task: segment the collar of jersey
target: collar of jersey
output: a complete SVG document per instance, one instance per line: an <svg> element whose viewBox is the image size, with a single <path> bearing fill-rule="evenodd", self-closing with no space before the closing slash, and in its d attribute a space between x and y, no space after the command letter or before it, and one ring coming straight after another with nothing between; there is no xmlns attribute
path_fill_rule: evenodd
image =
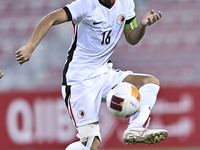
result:
<svg viewBox="0 0 200 150"><path fill-rule="evenodd" d="M112 8L115 3L115 1L112 6L111 6L107 4L101 0L99 0L99 3L107 8L110 8L108 9Z"/></svg>

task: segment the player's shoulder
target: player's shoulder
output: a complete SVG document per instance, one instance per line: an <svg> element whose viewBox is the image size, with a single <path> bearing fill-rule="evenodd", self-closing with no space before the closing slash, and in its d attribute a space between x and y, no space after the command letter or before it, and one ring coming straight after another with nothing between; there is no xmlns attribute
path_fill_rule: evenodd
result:
<svg viewBox="0 0 200 150"><path fill-rule="evenodd" d="M135 1L133 0L125 0L126 2L131 3L135 3Z"/></svg>
<svg viewBox="0 0 200 150"><path fill-rule="evenodd" d="M86 4L92 5L90 4L94 3L94 0L79 0L85 3Z"/></svg>
<svg viewBox="0 0 200 150"><path fill-rule="evenodd" d="M131 8L135 8L135 4L134 0L121 0L124 4L125 2L125 4L128 8L133 7Z"/></svg>
<svg viewBox="0 0 200 150"><path fill-rule="evenodd" d="M81 13L84 14L88 12L89 9L90 11L91 3L94 1L90 0L76 0L71 3L67 5L65 5L69 7L71 11L74 10L75 10L78 12L80 11L85 13Z"/></svg>
<svg viewBox="0 0 200 150"><path fill-rule="evenodd" d="M83 8L87 6L92 4L94 0L76 0L71 3L74 4L72 3L77 4L84 4L81 6L85 6Z"/></svg>
<svg viewBox="0 0 200 150"><path fill-rule="evenodd" d="M119 0L122 2L129 5L130 4L134 4L135 6L135 4L134 0Z"/></svg>

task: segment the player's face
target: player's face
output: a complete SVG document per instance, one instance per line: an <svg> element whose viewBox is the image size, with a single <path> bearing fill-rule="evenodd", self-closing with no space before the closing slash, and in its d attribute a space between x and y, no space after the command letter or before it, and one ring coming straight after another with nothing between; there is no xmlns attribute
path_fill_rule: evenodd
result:
<svg viewBox="0 0 200 150"><path fill-rule="evenodd" d="M116 0L100 0L103 1L105 3L107 3L109 5L113 5L115 1Z"/></svg>

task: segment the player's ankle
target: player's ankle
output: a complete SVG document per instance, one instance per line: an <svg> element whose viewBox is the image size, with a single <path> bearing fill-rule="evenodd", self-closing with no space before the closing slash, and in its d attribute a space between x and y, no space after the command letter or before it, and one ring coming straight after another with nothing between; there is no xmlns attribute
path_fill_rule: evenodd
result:
<svg viewBox="0 0 200 150"><path fill-rule="evenodd" d="M136 128L143 128L143 125L142 124L137 122L132 122L134 123L130 123L127 128L127 129Z"/></svg>

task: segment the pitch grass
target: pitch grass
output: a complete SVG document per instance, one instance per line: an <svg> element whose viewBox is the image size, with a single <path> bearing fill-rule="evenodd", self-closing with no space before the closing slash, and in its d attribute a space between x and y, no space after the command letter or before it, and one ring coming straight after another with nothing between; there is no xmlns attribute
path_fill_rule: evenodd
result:
<svg viewBox="0 0 200 150"><path fill-rule="evenodd" d="M200 150L200 147L196 147L192 148L194 147L184 148L185 147L181 148L176 148L171 147L167 148L123 148L119 149L121 148L117 149L119 148L104 149L98 149L101 150Z"/></svg>

